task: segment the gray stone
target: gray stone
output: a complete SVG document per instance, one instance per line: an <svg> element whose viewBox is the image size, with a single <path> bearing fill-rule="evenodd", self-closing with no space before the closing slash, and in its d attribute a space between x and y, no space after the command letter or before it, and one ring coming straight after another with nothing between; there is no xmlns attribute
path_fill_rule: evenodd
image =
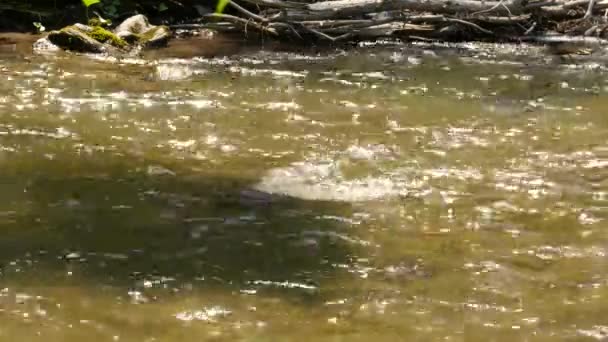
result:
<svg viewBox="0 0 608 342"><path fill-rule="evenodd" d="M107 31L99 26L93 26L77 23L57 31L51 31L46 38L42 38L34 43L33 49L38 52L47 51L55 51L60 49L65 50L88 53L106 53L132 56L140 53L143 48L156 47L165 46L172 35L171 31L168 27L151 25L146 17L142 15L135 15L122 22L113 32Z"/></svg>
<svg viewBox="0 0 608 342"><path fill-rule="evenodd" d="M129 32L137 34L142 34L149 30L152 27L145 16L140 14L141 15L135 15L126 19L120 24L115 28L114 33L118 34L122 32Z"/></svg>
<svg viewBox="0 0 608 342"><path fill-rule="evenodd" d="M33 51L38 52L56 52L60 50L61 50L58 46L52 43L48 38L49 37L43 37L34 42L33 47Z"/></svg>
<svg viewBox="0 0 608 342"><path fill-rule="evenodd" d="M149 30L146 34L146 39L144 43L145 47L161 47L166 45L171 37L171 32L168 27L164 26L157 26Z"/></svg>
<svg viewBox="0 0 608 342"><path fill-rule="evenodd" d="M102 43L92 38L82 31L74 27L67 27L57 31L51 31L48 36L49 41L53 44L65 50L89 53L99 53L107 51L107 47Z"/></svg>
<svg viewBox="0 0 608 342"><path fill-rule="evenodd" d="M72 27L73 27L86 33L89 33L93 31L93 27L83 24L79 23L75 23Z"/></svg>
<svg viewBox="0 0 608 342"><path fill-rule="evenodd" d="M125 20L115 28L114 33L129 43L136 42L146 47L158 47L166 45L172 34L168 27L151 25L145 16L141 15L135 15Z"/></svg>

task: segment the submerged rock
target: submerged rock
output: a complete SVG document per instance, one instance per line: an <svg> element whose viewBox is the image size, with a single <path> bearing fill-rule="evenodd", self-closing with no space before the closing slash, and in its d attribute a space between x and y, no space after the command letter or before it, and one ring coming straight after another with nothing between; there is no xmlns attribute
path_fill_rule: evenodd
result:
<svg viewBox="0 0 608 342"><path fill-rule="evenodd" d="M136 15L127 19L120 24L112 31L104 28L102 23L98 20L91 20L88 25L77 23L56 31L52 31L45 37L40 39L34 43L33 47L35 51L39 51L43 50L47 51L52 50L51 45L63 50L87 53L108 53L112 54L123 53L137 53L143 48L158 47L166 45L172 35L168 27L151 25L145 16L141 15Z"/></svg>

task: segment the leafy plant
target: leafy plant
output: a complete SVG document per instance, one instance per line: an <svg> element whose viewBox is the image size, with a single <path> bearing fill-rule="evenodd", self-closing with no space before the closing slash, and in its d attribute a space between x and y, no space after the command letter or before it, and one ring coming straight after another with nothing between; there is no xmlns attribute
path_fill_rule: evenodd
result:
<svg viewBox="0 0 608 342"><path fill-rule="evenodd" d="M88 8L93 5L98 4L105 15L110 18L114 18L118 16L118 10L120 6L120 0L104 0L102 3L102 0L81 0L83 4L87 9L87 18L88 16Z"/></svg>
<svg viewBox="0 0 608 342"><path fill-rule="evenodd" d="M218 2L216 8L216 14L220 14L223 13L224 10L227 5L229 4L231 0L218 0Z"/></svg>
<svg viewBox="0 0 608 342"><path fill-rule="evenodd" d="M100 0L81 0L86 9L86 14L87 18L89 17L88 12L88 8L92 5L99 3L100 3Z"/></svg>
<svg viewBox="0 0 608 342"><path fill-rule="evenodd" d="M81 0L85 7L87 8L94 4L100 3L100 0Z"/></svg>

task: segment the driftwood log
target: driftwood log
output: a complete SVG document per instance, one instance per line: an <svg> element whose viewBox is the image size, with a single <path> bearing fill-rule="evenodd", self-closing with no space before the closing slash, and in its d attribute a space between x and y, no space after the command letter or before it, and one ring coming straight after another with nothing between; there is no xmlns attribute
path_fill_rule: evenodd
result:
<svg viewBox="0 0 608 342"><path fill-rule="evenodd" d="M469 0L335 0L311 2L312 0L239 0L230 2L226 14L211 13L203 16L197 24L175 26L175 28L211 28L222 31L256 32L267 36L286 39L315 40L331 42L360 40L392 36L415 39L449 40L524 41L546 44L571 44L597 46L608 45L608 0L505 0L491 1Z"/></svg>

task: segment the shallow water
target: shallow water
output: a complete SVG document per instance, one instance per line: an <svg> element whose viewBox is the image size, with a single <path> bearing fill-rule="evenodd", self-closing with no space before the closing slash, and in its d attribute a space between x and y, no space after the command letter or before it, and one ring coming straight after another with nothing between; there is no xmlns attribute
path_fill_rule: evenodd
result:
<svg viewBox="0 0 608 342"><path fill-rule="evenodd" d="M23 341L371 341L511 341L602 340L608 337L608 96L608 74L600 64L573 67L509 46L498 52L465 45L452 47L382 45L319 53L296 53L251 49L232 56L181 59L157 54L152 58L115 60L64 55L0 56L0 340Z"/></svg>

